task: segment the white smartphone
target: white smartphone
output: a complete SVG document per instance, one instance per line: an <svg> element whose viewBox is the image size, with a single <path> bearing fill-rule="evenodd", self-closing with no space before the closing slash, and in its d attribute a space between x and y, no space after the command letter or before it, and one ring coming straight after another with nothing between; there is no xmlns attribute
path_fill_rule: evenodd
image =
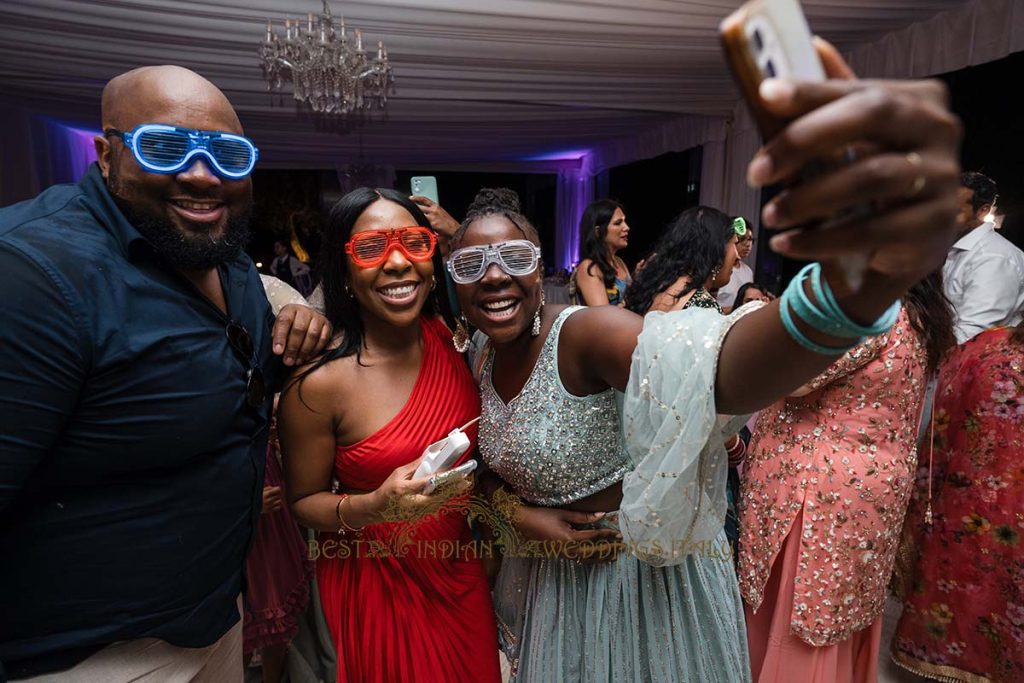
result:
<svg viewBox="0 0 1024 683"><path fill-rule="evenodd" d="M780 118L766 109L760 100L759 89L762 80L775 77L814 82L826 81L826 73L815 48L811 31L798 0L750 0L720 23L719 31L727 62L765 141L769 140L786 127L790 120ZM862 255L846 255L839 260L847 285L854 291L860 288L868 258ZM823 165L815 164L805 169L801 175L807 177L821 172ZM844 157L835 159L832 163L839 164L853 160L852 150L846 150ZM869 211L871 207L863 207L857 211Z"/></svg>
<svg viewBox="0 0 1024 683"><path fill-rule="evenodd" d="M426 197L430 199L435 203L440 204L439 200L436 177L430 176L423 177L411 177L411 195L417 195Z"/></svg>
<svg viewBox="0 0 1024 683"><path fill-rule="evenodd" d="M431 495L436 489L459 476L466 476L474 471L478 464L476 460L469 460L464 464L452 469L431 476L422 492L425 495Z"/></svg>
<svg viewBox="0 0 1024 683"><path fill-rule="evenodd" d="M775 77L806 81L825 81L826 75L814 45L810 29L798 0L750 0L721 22L719 31L728 63L737 83L755 118L764 139L769 140L789 122L779 119L762 107L758 90L763 79Z"/></svg>

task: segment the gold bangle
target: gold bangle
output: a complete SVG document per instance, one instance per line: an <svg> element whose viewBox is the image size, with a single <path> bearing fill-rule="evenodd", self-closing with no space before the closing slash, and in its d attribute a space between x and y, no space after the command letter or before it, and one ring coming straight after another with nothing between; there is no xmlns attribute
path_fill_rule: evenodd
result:
<svg viewBox="0 0 1024 683"><path fill-rule="evenodd" d="M343 503L349 498L349 494L343 494L340 495L336 508L336 515L340 524L339 533L346 533L350 532L358 535L362 535L362 528L356 528L347 523L343 517L341 508Z"/></svg>

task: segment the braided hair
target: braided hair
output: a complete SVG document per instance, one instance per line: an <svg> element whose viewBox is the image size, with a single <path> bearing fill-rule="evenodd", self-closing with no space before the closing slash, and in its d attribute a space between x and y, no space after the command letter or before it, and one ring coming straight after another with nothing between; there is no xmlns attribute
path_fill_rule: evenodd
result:
<svg viewBox="0 0 1024 683"><path fill-rule="evenodd" d="M509 188L483 188L476 195L467 210L465 219L454 234L451 241L453 249L457 249L471 223L479 219L489 216L501 216L513 223L524 235L528 240L540 247L540 241L539 234L536 229L522 213L521 204L518 194Z"/></svg>

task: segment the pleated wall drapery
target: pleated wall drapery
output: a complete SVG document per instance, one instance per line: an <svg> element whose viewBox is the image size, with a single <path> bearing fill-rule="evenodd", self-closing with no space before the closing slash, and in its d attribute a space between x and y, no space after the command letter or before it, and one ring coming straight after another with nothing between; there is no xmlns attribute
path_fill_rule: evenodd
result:
<svg viewBox="0 0 1024 683"><path fill-rule="evenodd" d="M746 182L746 167L761 145L761 140L755 124L744 103L738 102L733 117L723 128L721 135L703 142L700 200L700 204L717 208L731 215L744 217L756 236L759 230L760 214L760 191L749 187ZM753 268L756 252L752 251L745 261Z"/></svg>
<svg viewBox="0 0 1024 683"><path fill-rule="evenodd" d="M94 136L99 134L98 125L96 130L77 127L45 116L36 115L23 107L0 107L0 125L4 131L3 150L3 161L0 165L0 206L5 206L34 196L51 185L77 182L96 158Z"/></svg>
<svg viewBox="0 0 1024 683"><path fill-rule="evenodd" d="M571 270L579 260L579 223L586 206L594 200L595 180L590 164L593 157L586 155L580 159L580 166L564 168L558 171L556 193L555 268Z"/></svg>

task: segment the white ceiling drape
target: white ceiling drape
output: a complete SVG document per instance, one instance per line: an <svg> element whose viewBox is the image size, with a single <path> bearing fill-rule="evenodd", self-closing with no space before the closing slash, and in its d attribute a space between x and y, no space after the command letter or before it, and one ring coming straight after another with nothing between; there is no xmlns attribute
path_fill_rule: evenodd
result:
<svg viewBox="0 0 1024 683"><path fill-rule="evenodd" d="M272 168L367 166L505 170L560 173L559 230L570 231L584 199L593 195L594 175L606 168L704 144L701 201L758 221L759 193L745 187L745 166L760 142L722 63L716 26L741 0L372 0L332 3L332 11L363 31L368 46L383 38L394 64L398 91L384 114L363 125L326 127L298 110L290 95L274 98L266 92L255 53L269 17L276 23L320 10L318 0L6 0L0 4L0 121L5 121L3 180L0 196L26 196L19 184L39 142L32 139L31 115L39 113L94 127L99 121L99 92L110 77L140 65L172 63L194 69L221 87L235 106L248 133L261 147L261 166ZM804 5L812 30L838 45L860 75L876 77L925 77L996 59L1024 48L1024 0L805 0ZM561 242L568 259L570 239L567 231Z"/></svg>
<svg viewBox="0 0 1024 683"><path fill-rule="evenodd" d="M258 140L266 166L333 166L364 158L373 162L412 165L519 161L564 150L591 149L658 130L683 115L728 117L737 96L721 61L716 24L739 4L738 0L376 0L332 3L333 11L361 29L369 45L383 38L394 62L398 90L385 118L346 134L325 133L297 112L289 96L276 106L265 90L255 55L268 17L280 21L320 10L318 0L5 0L0 5L0 91L3 101L83 123L96 121L101 85L115 74L143 64L177 63L199 71L223 88L237 108L249 134ZM847 51L945 11L972 4L966 0L810 0L804 2L812 27Z"/></svg>
<svg viewBox="0 0 1024 683"><path fill-rule="evenodd" d="M850 64L860 75L877 78L922 78L950 72L996 60L1012 53L1024 50L1024 0L973 0L961 7L937 14L931 18L890 33L878 40L851 50L847 55Z"/></svg>

